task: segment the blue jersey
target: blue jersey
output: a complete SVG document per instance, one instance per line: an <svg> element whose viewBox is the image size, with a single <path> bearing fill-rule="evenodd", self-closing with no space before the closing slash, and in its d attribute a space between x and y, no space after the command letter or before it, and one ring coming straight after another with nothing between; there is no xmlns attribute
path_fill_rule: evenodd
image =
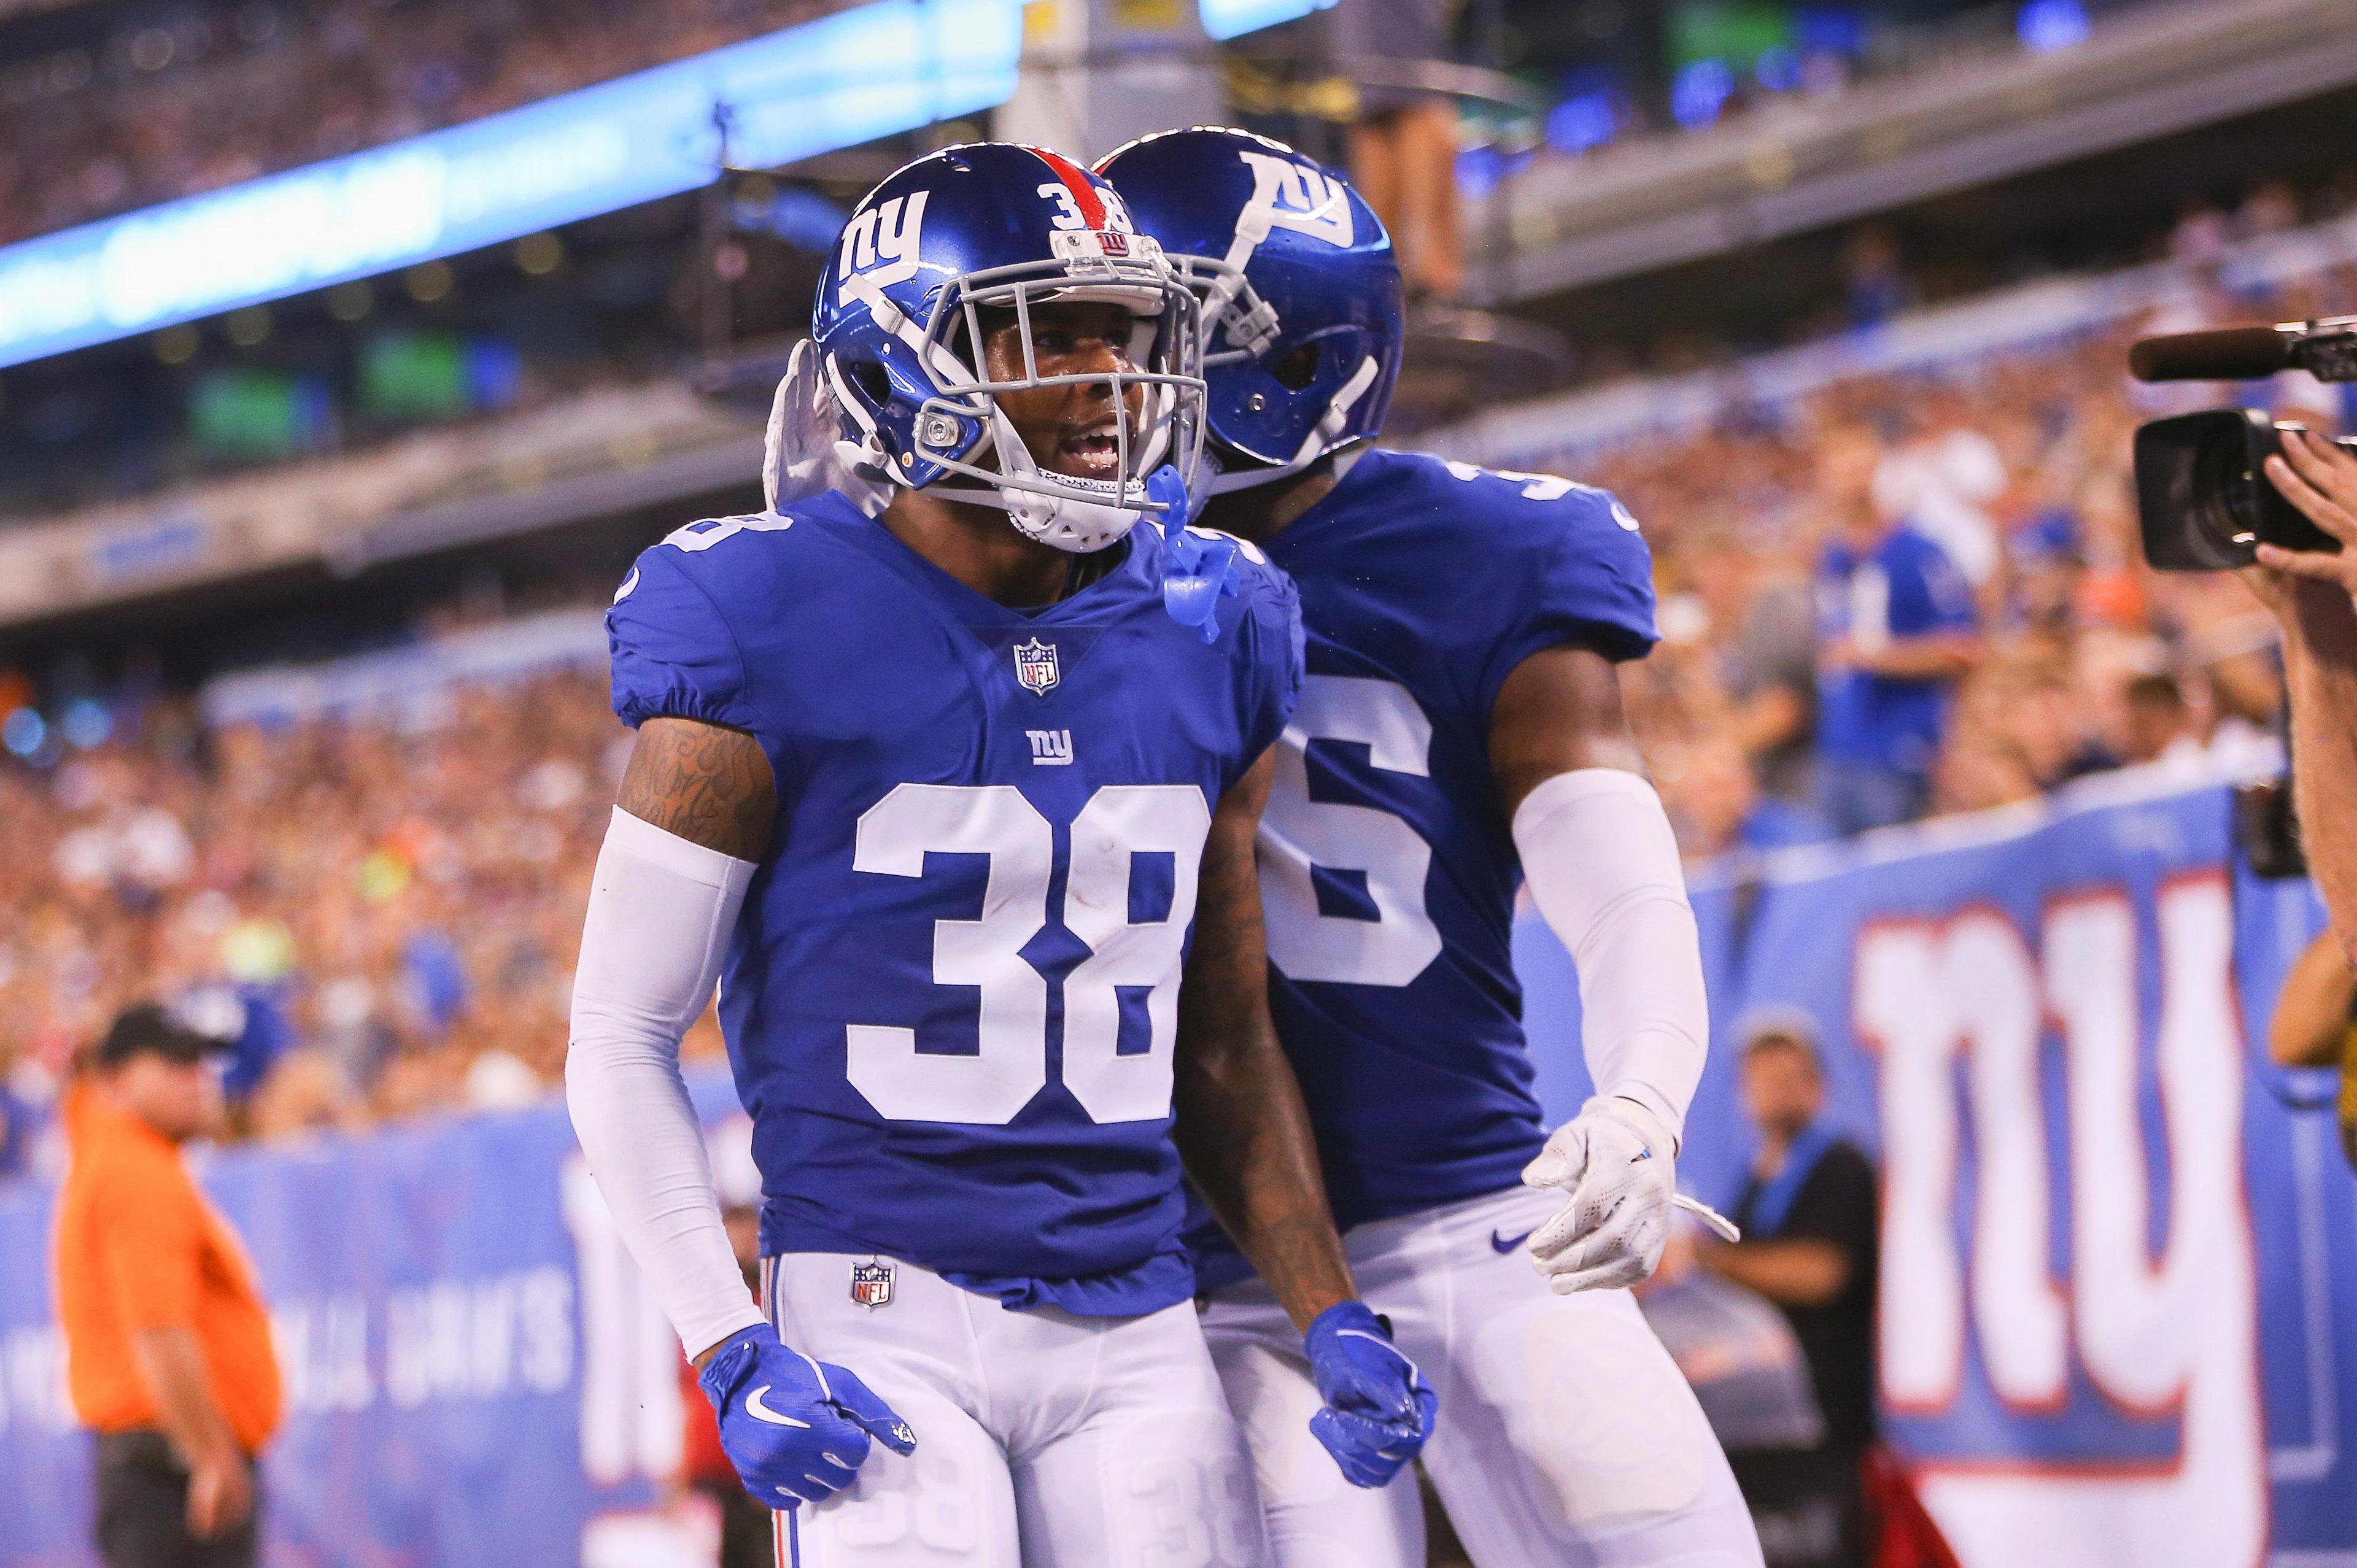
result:
<svg viewBox="0 0 2357 1568"><path fill-rule="evenodd" d="M1179 1165L1168 1134L1177 995L1202 851L1216 801L1281 731L1299 693L1300 619L1291 584L1252 552L1212 645L1164 610L1158 531L1136 528L1120 566L1069 599L1028 614L997 605L939 570L835 494L773 514L692 524L642 554L608 615L615 710L628 725L670 714L733 726L757 736L775 774L780 813L730 943L721 983L720 1016L764 1181L763 1251L866 1252L905 1260L1019 1306L1045 1303L1094 1315L1152 1311L1189 1296Z"/></svg>
<svg viewBox="0 0 2357 1568"><path fill-rule="evenodd" d="M1821 640L1830 644L1848 639L1877 648L1896 640L1971 632L1978 624L1978 610L1970 586L1937 542L1910 526L1900 525L1863 553L1838 539L1826 546L1818 567L1816 585ZM1828 757L1921 776L1928 774L1937 755L1953 681L1888 676L1856 669L1836 669L1822 673L1816 733L1818 752Z"/></svg>
<svg viewBox="0 0 2357 1568"><path fill-rule="evenodd" d="M1346 1228L1511 1187L1544 1141L1510 949L1520 864L1491 775L1488 746L1491 709L1504 679L1533 652L1572 642L1620 660L1642 656L1655 640L1650 554L1631 516L1608 493L1549 477L1493 472L1380 449L1361 456L1326 499L1273 537L1267 553L1297 580L1308 634L1308 682L1281 747L1259 844L1275 1020L1308 1101L1338 1223ZM1189 1236L1212 1284L1243 1273L1217 1227L1199 1222Z"/></svg>

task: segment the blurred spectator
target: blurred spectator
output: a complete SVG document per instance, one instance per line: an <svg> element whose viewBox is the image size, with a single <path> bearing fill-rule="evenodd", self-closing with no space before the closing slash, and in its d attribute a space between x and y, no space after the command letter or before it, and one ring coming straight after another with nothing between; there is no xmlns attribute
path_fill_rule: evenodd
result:
<svg viewBox="0 0 2357 1568"><path fill-rule="evenodd" d="M96 1434L95 1530L100 1557L112 1568L244 1568L258 1560L258 1457L282 1417L281 1384L265 1310L242 1246L192 1180L180 1156L181 1144L221 1133L225 1109L214 1063L225 1045L150 1004L125 1009L93 1048L70 1112L72 1161L59 1197L54 1235L57 1312L66 1345L72 1405L81 1423Z"/></svg>
<svg viewBox="0 0 2357 1568"><path fill-rule="evenodd" d="M1828 435L1819 456L1824 499L1833 510L1833 532L1819 560L1816 603L1822 640L1817 755L1819 807L1835 831L1844 834L1911 820L1924 811L1953 685L1979 655L1978 614L1970 587L1938 544L1878 504L1873 477L1878 455L1870 440L1857 431Z"/></svg>
<svg viewBox="0 0 2357 1568"><path fill-rule="evenodd" d="M1885 517L1904 517L1911 529L1936 542L1970 584L1977 588L1994 576L1999 563L1999 532L1991 508L2004 496L2009 481L2002 456L1993 440L1972 425L1958 398L1949 391L1930 395L1932 411L1921 433L1882 458L1875 471L1873 492L1876 507Z"/></svg>
<svg viewBox="0 0 2357 1568"><path fill-rule="evenodd" d="M281 1057L250 1109L249 1128L256 1138L279 1141L312 1133L354 1130L363 1124L362 1110L339 1066L323 1051L302 1048Z"/></svg>
<svg viewBox="0 0 2357 1568"><path fill-rule="evenodd" d="M2034 790L2050 790L2087 774L2119 766L2094 734L2066 671L2056 660L2032 655L2012 667L1992 671L1994 693L2009 720L2007 726Z"/></svg>
<svg viewBox="0 0 2357 1568"><path fill-rule="evenodd" d="M1703 1266L1762 1295L1781 1308L1801 1344L1824 1423L1824 1441L1818 1450L1738 1471L1756 1514L1770 1568L1863 1564L1859 1467L1875 1434L1873 1323L1878 1234L1877 1177L1868 1157L1824 1122L1824 1092L1810 1021L1795 1014L1762 1018L1745 1030L1739 1071L1745 1106L1759 1131L1760 1147L1730 1217L1745 1234L1738 1244L1704 1244L1698 1256Z"/></svg>
<svg viewBox="0 0 2357 1568"><path fill-rule="evenodd" d="M1676 795L1679 843L1687 855L1757 853L1819 842L1833 835L1811 805L1760 792L1749 762L1730 740L1706 740L1684 754Z"/></svg>
<svg viewBox="0 0 2357 1568"><path fill-rule="evenodd" d="M1444 0L1338 0L1331 16L1336 62L1347 74L1359 75L1359 117L1348 129L1350 178L1390 231L1409 298L1453 302L1463 285L1463 249L1457 175L1458 116L1452 102L1442 95L1405 85L1405 79L1422 64L1449 58Z"/></svg>
<svg viewBox="0 0 2357 1568"><path fill-rule="evenodd" d="M32 1109L4 1082L0 1082L0 1178L20 1174L28 1167L33 1145L34 1116Z"/></svg>
<svg viewBox="0 0 2357 1568"><path fill-rule="evenodd" d="M1809 1371L1789 1322L1766 1298L1703 1264L1699 1256L1704 1232L1698 1222L1683 1216L1674 1220L1661 1262L1653 1273L1632 1288L1648 1320L1685 1372L1721 1441L1730 1449L1813 1447L1822 1440L1824 1428Z"/></svg>
<svg viewBox="0 0 2357 1568"><path fill-rule="evenodd" d="M2040 793L2028 757L2018 745L2002 735L1975 729L1961 735L1941 753L1932 781L1932 806L1939 815L1984 811L2035 800Z"/></svg>
<svg viewBox="0 0 2357 1568"><path fill-rule="evenodd" d="M2130 764L2173 763L2198 757L2201 748L2180 683L2172 674L2158 671L2136 675L2127 682L2123 695L2122 760Z"/></svg>
<svg viewBox="0 0 2357 1568"><path fill-rule="evenodd" d="M1717 675L1732 710L1720 727L1740 748L1762 793L1785 801L1803 801L1811 796L1812 731L1817 699L1816 630L1808 587L1795 578L1772 575L1756 553L1730 530L1706 531L1693 546L1691 575L1718 643Z"/></svg>
<svg viewBox="0 0 2357 1568"><path fill-rule="evenodd" d="M1880 325L1913 303L1915 289L1902 266L1896 237L1887 225L1867 222L1853 230L1842 246L1842 268L1851 325L1863 328Z"/></svg>
<svg viewBox="0 0 2357 1568"><path fill-rule="evenodd" d="M2268 1030L2268 1054L2280 1066L2296 1069L2338 1068L2337 1116L2345 1156L2357 1167L2357 976L2331 931L2320 933L2291 964L2276 998Z"/></svg>

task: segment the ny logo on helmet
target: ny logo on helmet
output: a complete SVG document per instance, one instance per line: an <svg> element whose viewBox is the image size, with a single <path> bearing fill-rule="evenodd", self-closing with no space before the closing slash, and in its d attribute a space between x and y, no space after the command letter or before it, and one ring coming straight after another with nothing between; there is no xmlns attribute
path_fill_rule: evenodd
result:
<svg viewBox="0 0 2357 1568"><path fill-rule="evenodd" d="M923 212L930 192L920 189L904 198L897 197L855 214L843 232L837 267L839 278L837 304L843 305L872 289L879 289L908 280L917 274Z"/></svg>
<svg viewBox="0 0 2357 1568"><path fill-rule="evenodd" d="M1354 225L1348 192L1340 180L1288 157L1240 150L1238 156L1254 170L1255 190L1238 224L1241 231L1258 216L1270 227L1291 230L1343 248L1352 244Z"/></svg>

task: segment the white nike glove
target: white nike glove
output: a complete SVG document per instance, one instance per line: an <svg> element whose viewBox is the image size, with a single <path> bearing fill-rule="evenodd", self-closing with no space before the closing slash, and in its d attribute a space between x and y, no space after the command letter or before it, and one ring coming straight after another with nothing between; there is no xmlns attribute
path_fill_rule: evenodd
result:
<svg viewBox="0 0 2357 1568"><path fill-rule="evenodd" d="M1632 1100L1601 1096L1588 1100L1577 1118L1556 1130L1522 1175L1526 1186L1558 1188L1568 1194L1564 1208L1533 1233L1528 1245L1533 1260L1556 1294L1631 1286L1651 1275L1662 1259L1674 1208L1687 1208L1731 1241L1734 1228L1703 1205L1676 1194L1673 1139L1656 1117Z"/></svg>
<svg viewBox="0 0 2357 1568"><path fill-rule="evenodd" d="M866 449L842 438L840 414L828 385L820 353L807 338L793 345L786 374L777 389L766 434L762 473L765 504L771 510L836 489L866 515L877 515L893 497L893 487L877 478Z"/></svg>

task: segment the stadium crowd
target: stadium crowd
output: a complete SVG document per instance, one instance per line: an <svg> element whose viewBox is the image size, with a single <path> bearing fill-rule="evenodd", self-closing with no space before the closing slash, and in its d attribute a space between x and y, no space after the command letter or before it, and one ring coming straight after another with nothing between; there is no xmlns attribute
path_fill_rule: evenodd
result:
<svg viewBox="0 0 2357 1568"><path fill-rule="evenodd" d="M1578 476L1617 489L1646 525L1662 596L1663 647L1625 674L1632 718L1690 854L1768 850L1887 822L2026 802L2077 776L2128 763L2191 768L2265 746L2281 691L2268 618L2232 576L2158 576L2140 564L2127 467L2133 424L2154 411L2123 379L2123 328L1925 378L1852 378L1788 408L1747 411L1702 431L1631 442ZM571 963L589 875L626 744L595 674L576 670L441 694L436 714L206 729L186 700L152 694L118 703L110 737L0 770L0 1172L36 1157L41 1109L73 1051L136 994L193 993L243 1040L236 1076L249 1131L266 1138L455 1107L511 1104L553 1088L560 1073ZM2344 271L2265 304L2277 317L2348 309L2357 276ZM717 1048L708 1019L694 1044Z"/></svg>
<svg viewBox="0 0 2357 1568"><path fill-rule="evenodd" d="M0 770L0 811L15 828L0 845L0 1015L9 1021L0 1057L0 1120L32 1123L72 1057L124 1003L146 994L178 999L203 1026L241 1038L231 1079L248 1132L265 1139L449 1108L508 1106L534 1099L561 1071L573 950L624 746L595 674L558 671L513 685L451 689L429 725L328 720L204 730L185 701L159 698L117 707L118 738L69 756L52 771ZM32 1157L22 1127L0 1136L0 1164Z"/></svg>
<svg viewBox="0 0 2357 1568"><path fill-rule="evenodd" d="M2141 563L2129 465L2134 424L2160 409L2140 405L2121 372L2128 328L1947 377L1852 380L1793 409L1755 412L1685 440L1639 445L1609 456L1588 478L1617 490L1648 526L1663 595L1663 648L1630 673L1632 715L1692 853L1769 848L1915 818L2019 803L2085 774L2135 763L2189 767L2263 748L2281 697L2268 617L2232 576L2156 575ZM2293 398L2311 423L2337 426L2339 400L2313 385ZM2341 275L2289 313L2321 314L2352 285Z"/></svg>
<svg viewBox="0 0 2357 1568"><path fill-rule="evenodd" d="M0 242L11 242L414 135L785 27L839 8L838 0L670 0L659 6L605 0L339 0L297 5L284 0L194 0L162 11L148 6L94 20L82 39L0 53Z"/></svg>

